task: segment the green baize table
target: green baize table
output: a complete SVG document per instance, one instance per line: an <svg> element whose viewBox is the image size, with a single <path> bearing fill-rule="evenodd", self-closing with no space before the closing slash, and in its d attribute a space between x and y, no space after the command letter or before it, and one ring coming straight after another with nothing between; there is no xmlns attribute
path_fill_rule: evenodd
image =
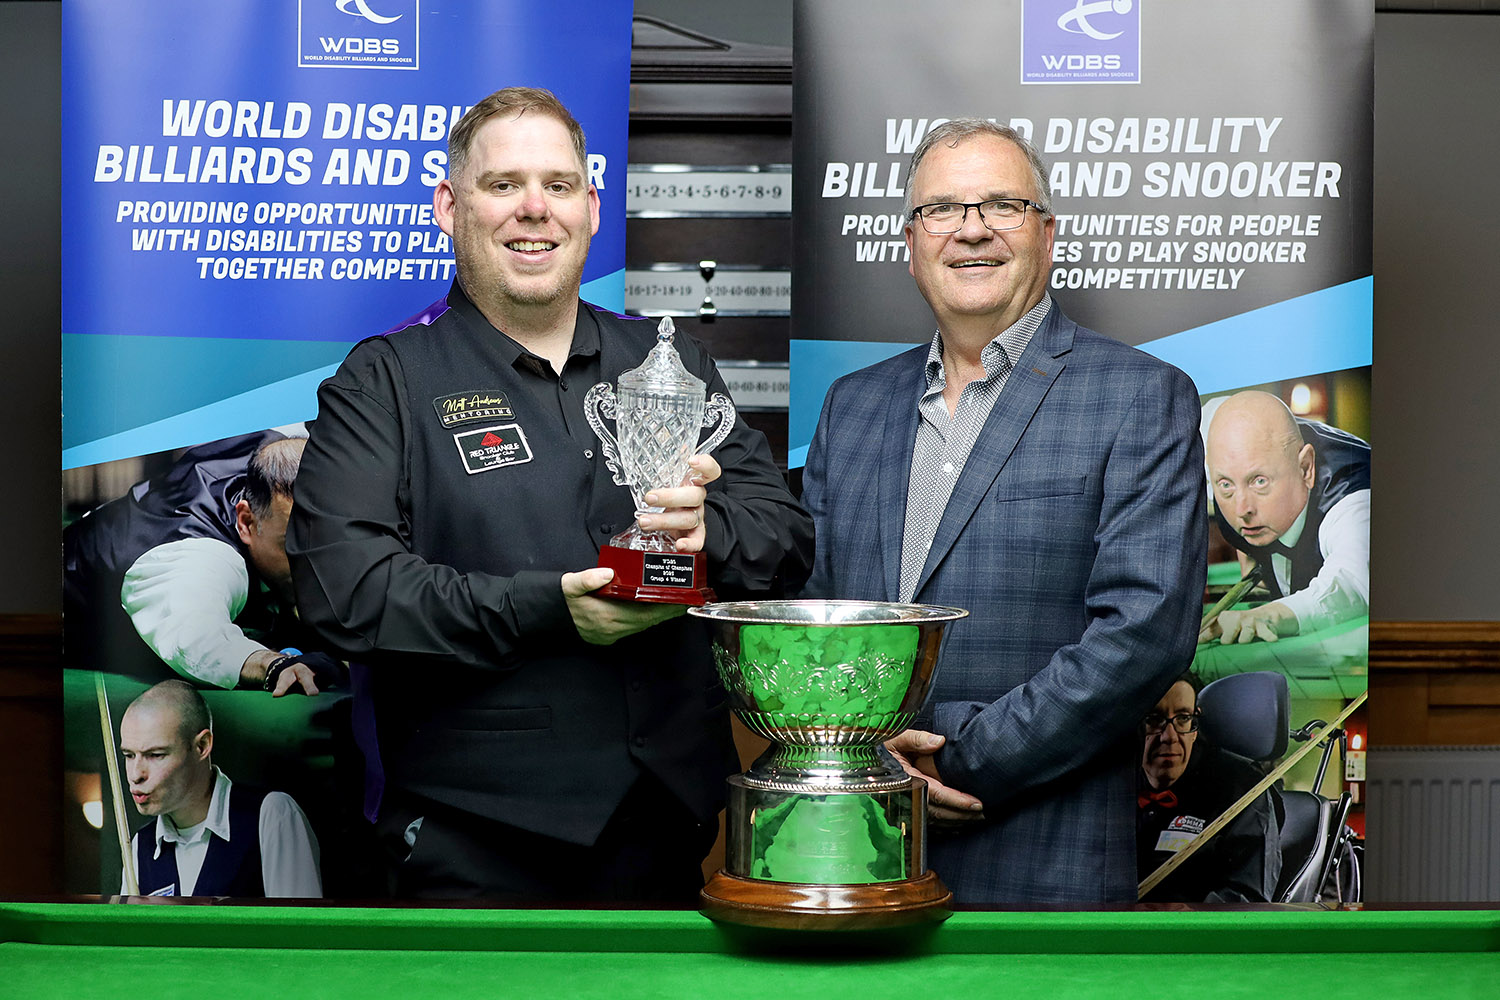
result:
<svg viewBox="0 0 1500 1000"><path fill-rule="evenodd" d="M1500 990L1500 910L1123 909L1114 911L959 912L934 929L907 934L900 954L876 937L863 942L803 933L740 939L692 911L475 909L249 905L135 905L71 903L0 903L0 996L36 1000L144 996L154 1000L240 998L559 998L819 998L946 997L960 998L1223 998L1496 998Z"/></svg>

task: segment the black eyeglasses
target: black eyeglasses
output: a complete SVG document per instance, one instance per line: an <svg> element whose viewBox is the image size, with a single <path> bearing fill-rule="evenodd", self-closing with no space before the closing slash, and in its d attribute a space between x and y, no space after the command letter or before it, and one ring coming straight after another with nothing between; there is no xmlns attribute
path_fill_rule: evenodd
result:
<svg viewBox="0 0 1500 1000"><path fill-rule="evenodd" d="M1150 713L1143 719L1141 727L1144 734L1149 735L1162 731L1169 723L1176 732L1185 735L1196 731L1199 726L1200 712L1196 710L1191 713L1183 713L1168 717L1158 713Z"/></svg>
<svg viewBox="0 0 1500 1000"><path fill-rule="evenodd" d="M1047 215L1046 209L1038 203L1025 199L995 199L977 203L935 203L919 206L912 211L911 218L920 219L925 230L931 235L945 235L959 231L964 224L969 209L976 209L982 222L992 231L1006 231L1018 228L1024 224L1027 208L1031 209L1041 216Z"/></svg>

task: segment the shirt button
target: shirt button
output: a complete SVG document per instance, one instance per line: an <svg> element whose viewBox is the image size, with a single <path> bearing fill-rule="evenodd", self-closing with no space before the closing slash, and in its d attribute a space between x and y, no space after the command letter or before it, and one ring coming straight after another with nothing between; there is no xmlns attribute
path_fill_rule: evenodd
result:
<svg viewBox="0 0 1500 1000"><path fill-rule="evenodd" d="M592 449L585 449L583 453L584 457L591 460L594 456L594 453Z"/></svg>
<svg viewBox="0 0 1500 1000"><path fill-rule="evenodd" d="M642 682L638 680L633 680L630 684L630 689L637 692L641 690L643 686Z"/></svg>
<svg viewBox="0 0 1500 1000"><path fill-rule="evenodd" d="M565 392L568 391L568 382L564 379L559 379L559 386L561 390Z"/></svg>
<svg viewBox="0 0 1500 1000"><path fill-rule="evenodd" d="M954 466L950 461L942 466L942 471L949 475L953 475L955 470Z"/></svg>

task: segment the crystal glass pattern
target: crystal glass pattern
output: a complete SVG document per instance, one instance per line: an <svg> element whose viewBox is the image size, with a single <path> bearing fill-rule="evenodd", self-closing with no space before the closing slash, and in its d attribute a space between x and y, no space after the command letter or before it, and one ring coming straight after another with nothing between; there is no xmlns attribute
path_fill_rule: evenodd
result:
<svg viewBox="0 0 1500 1000"><path fill-rule="evenodd" d="M584 398L584 415L601 442L601 447L616 484L629 487L638 515L659 512L662 508L645 505L644 496L654 489L681 486L689 472L688 461L696 453L708 453L724 441L734 424L734 405L720 392L705 402L706 383L686 370L672 342L676 330L670 316L659 323L658 340L641 366L621 374L617 391L606 383L596 384ZM634 525L611 540L612 546L665 553L675 551L675 540L664 532L642 532ZM697 443L701 430L718 422L706 442ZM605 418L615 421L618 439L604 425Z"/></svg>

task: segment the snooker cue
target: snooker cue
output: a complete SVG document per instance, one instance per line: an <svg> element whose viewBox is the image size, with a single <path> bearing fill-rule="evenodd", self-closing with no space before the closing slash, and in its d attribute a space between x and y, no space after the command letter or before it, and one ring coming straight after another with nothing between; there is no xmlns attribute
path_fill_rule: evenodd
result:
<svg viewBox="0 0 1500 1000"><path fill-rule="evenodd" d="M117 838L121 854L125 885L129 895L139 895L139 887L131 855L120 775L116 758L116 748L103 673L95 671L95 684L105 752L106 766L109 781L111 805L114 813Z"/></svg>
<svg viewBox="0 0 1500 1000"><path fill-rule="evenodd" d="M1260 577L1260 567L1258 563L1224 595L1203 617L1200 623L1200 632L1204 628L1223 611L1238 601Z"/></svg>
<svg viewBox="0 0 1500 1000"><path fill-rule="evenodd" d="M1138 898L1142 898L1175 870L1213 836L1235 819L1239 814L1313 749L1321 745L1367 698L1367 691L1362 693L1331 723L1248 791L1182 849L1138 885Z"/></svg>

